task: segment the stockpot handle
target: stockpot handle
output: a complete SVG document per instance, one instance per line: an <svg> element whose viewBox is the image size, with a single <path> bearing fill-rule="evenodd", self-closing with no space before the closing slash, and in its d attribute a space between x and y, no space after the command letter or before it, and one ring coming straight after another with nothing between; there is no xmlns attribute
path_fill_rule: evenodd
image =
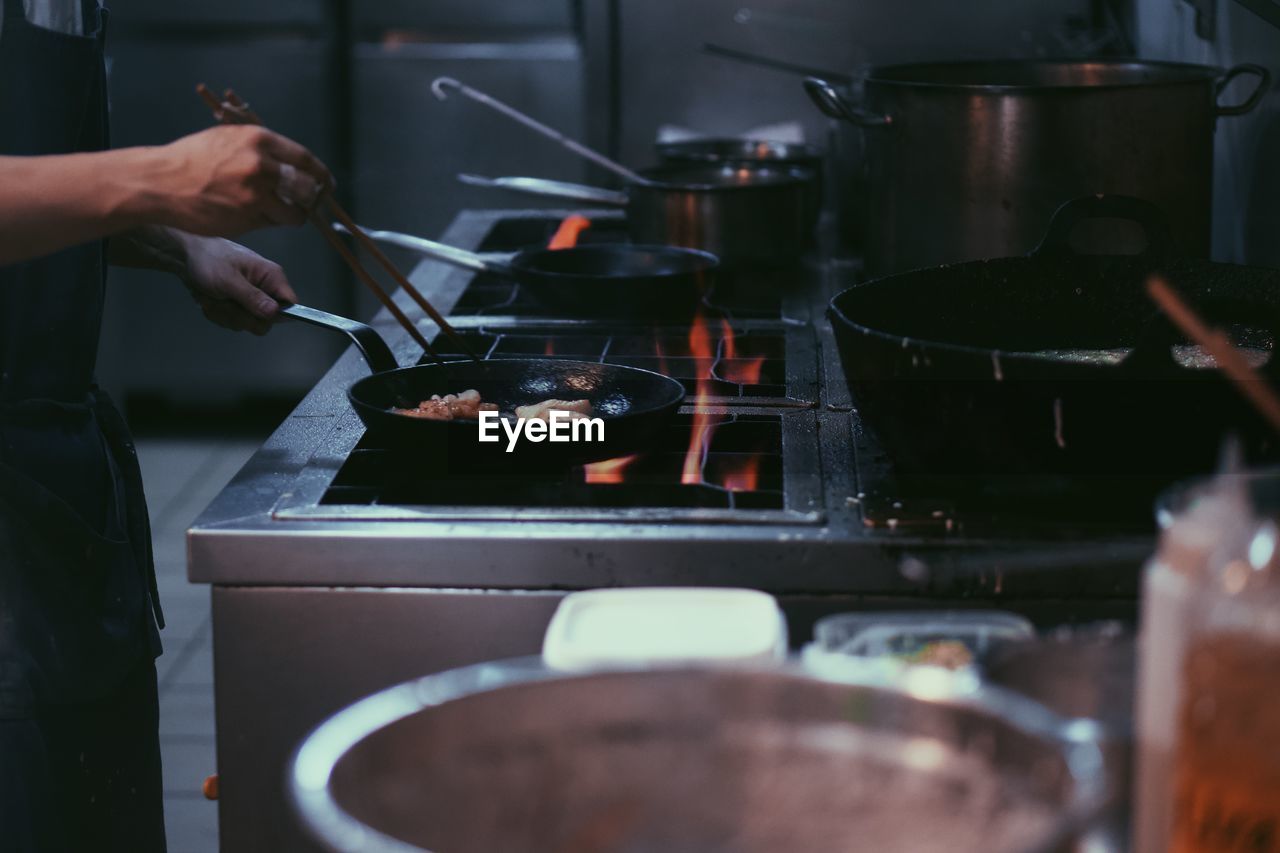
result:
<svg viewBox="0 0 1280 853"><path fill-rule="evenodd" d="M1253 110L1269 89L1270 73L1268 69L1257 64L1245 63L1233 66L1216 82L1216 95L1220 96L1233 80L1242 75L1255 75L1258 79L1258 85L1243 102L1233 105L1223 105L1215 102L1215 116L1233 116L1245 114Z"/></svg>
<svg viewBox="0 0 1280 853"><path fill-rule="evenodd" d="M1133 221L1143 228L1148 243L1139 257L1164 257L1172 254L1172 241L1167 220L1160 208L1151 202L1131 196L1115 195L1094 195L1068 200L1054 212L1044 238L1030 254L1034 256L1044 256L1076 254L1069 241L1078 224L1086 219L1111 218Z"/></svg>
<svg viewBox="0 0 1280 853"><path fill-rule="evenodd" d="M815 77L806 77L803 83L805 90L818 109L831 118L846 121L862 127L879 127L891 124L891 117L884 115L876 115L853 106L836 88L831 82Z"/></svg>
<svg viewBox="0 0 1280 853"><path fill-rule="evenodd" d="M398 369L398 364L390 348L376 331L366 324L306 306L295 304L281 306L281 315L315 326L341 332L349 338L364 358L373 374Z"/></svg>

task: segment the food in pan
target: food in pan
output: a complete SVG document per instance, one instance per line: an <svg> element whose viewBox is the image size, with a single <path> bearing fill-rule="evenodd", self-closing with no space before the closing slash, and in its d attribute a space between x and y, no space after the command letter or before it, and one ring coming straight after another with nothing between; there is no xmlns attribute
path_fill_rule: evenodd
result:
<svg viewBox="0 0 1280 853"><path fill-rule="evenodd" d="M483 402L480 393L474 389L468 389L458 394L434 395L429 399L421 401L416 407L406 408L392 407L394 413L411 417L434 420L478 419L481 411L498 411L498 405ZM544 401L515 408L515 417L519 419L549 421L551 411L569 412L571 419L587 418L593 414L593 408L589 400L569 400L549 399Z"/></svg>
<svg viewBox="0 0 1280 853"><path fill-rule="evenodd" d="M593 408L589 400L584 399L572 401L550 399L538 403L517 407L514 412L519 419L548 421L551 411L569 412L571 419L575 419L590 417L593 413Z"/></svg>
<svg viewBox="0 0 1280 853"><path fill-rule="evenodd" d="M393 413L419 418L434 420L478 419L480 411L498 411L498 406L483 402L478 391L471 388L458 394L434 395L429 399L421 401L415 408L392 408Z"/></svg>

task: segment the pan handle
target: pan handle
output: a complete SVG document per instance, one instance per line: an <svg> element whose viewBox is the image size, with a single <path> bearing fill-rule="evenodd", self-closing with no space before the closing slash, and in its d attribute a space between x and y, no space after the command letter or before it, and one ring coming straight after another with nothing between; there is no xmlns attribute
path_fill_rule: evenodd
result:
<svg viewBox="0 0 1280 853"><path fill-rule="evenodd" d="M854 82L853 76L836 71L822 69L778 59L754 53L707 42L702 45L702 51L707 54L722 57L746 64L809 77L824 78L843 85L848 85Z"/></svg>
<svg viewBox="0 0 1280 853"><path fill-rule="evenodd" d="M507 266L475 253L412 235L390 231L367 229L361 226L361 230L371 239L415 251L437 260L472 271L483 273L511 274ZM334 229L343 233L349 233L347 229L339 223L334 223Z"/></svg>
<svg viewBox="0 0 1280 853"><path fill-rule="evenodd" d="M1107 218L1129 220L1141 225L1147 238L1147 246L1139 255L1143 257L1166 257L1172 254L1172 243L1168 223L1161 209L1151 202L1134 197L1119 195L1097 195L1073 199L1064 203L1054 212L1044 238L1030 254L1034 257L1076 254L1069 241L1078 223L1088 219Z"/></svg>
<svg viewBox="0 0 1280 853"><path fill-rule="evenodd" d="M349 337L366 361L374 374L398 368L398 364L391 350L378 333L368 325L306 306L296 304L281 306L281 315L319 327L341 332Z"/></svg>
<svg viewBox="0 0 1280 853"><path fill-rule="evenodd" d="M881 127L890 125L892 121L890 116L873 114L854 106L838 91L834 85L826 80L815 77L807 77L803 83L805 90L815 105L825 114L834 119L846 121L861 127Z"/></svg>
<svg viewBox="0 0 1280 853"><path fill-rule="evenodd" d="M525 194L562 199L585 203L600 204L625 208L628 202L628 195L624 192L554 180L525 177L504 177L492 178L471 174L459 173L458 180L467 185L508 190Z"/></svg>
<svg viewBox="0 0 1280 853"><path fill-rule="evenodd" d="M1216 95L1220 96L1233 79L1243 75L1255 75L1258 79L1257 86L1242 103L1231 105L1223 105L1215 102L1215 116L1233 116L1245 114L1253 110L1269 89L1270 73L1268 69L1257 64L1245 63L1233 66L1216 82Z"/></svg>

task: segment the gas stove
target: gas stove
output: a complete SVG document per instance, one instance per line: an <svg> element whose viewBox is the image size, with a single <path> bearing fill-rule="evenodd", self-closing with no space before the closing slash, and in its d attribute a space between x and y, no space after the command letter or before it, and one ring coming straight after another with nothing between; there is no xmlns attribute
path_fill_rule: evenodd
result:
<svg viewBox="0 0 1280 853"><path fill-rule="evenodd" d="M867 608L1004 607L1044 624L1133 616L1138 566L1152 544L1149 526L1115 519L1073 491L1066 502L1025 501L1019 483L1004 492L1010 500L975 500L900 477L849 399L824 313L830 295L856 282L856 264L816 254L794 268L755 271L719 281L692 325L678 326L563 318L548 312L510 282L423 261L410 277L484 358L549 357L634 365L666 373L686 385L686 405L646 452L553 474L448 476L367 436L344 391L368 370L354 349L343 356L188 532L190 579L212 584L223 845L239 850L309 849L288 814L279 780L289 751L327 712L390 683L456 665L536 651L549 614L565 591L605 586L751 586L777 595L798 643L806 639L811 621L831 612ZM442 240L492 254L545 245L569 211L464 211ZM422 355L385 311L372 321L403 365ZM584 241L625 240L621 218L594 214ZM396 299L410 317L421 317L405 294Z"/></svg>

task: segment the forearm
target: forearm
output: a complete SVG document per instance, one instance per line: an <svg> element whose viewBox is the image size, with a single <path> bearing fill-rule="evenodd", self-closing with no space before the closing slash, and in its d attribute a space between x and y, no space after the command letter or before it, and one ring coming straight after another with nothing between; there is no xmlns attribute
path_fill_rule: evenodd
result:
<svg viewBox="0 0 1280 853"><path fill-rule="evenodd" d="M152 224L160 219L163 206L155 187L163 169L163 159L155 148L132 148L113 151L30 157L0 156L0 266L37 257L71 246Z"/></svg>
<svg viewBox="0 0 1280 853"><path fill-rule="evenodd" d="M205 239L166 226L154 225L144 225L112 236L108 242L107 260L110 264L118 266L152 269L171 273L181 278L186 274L191 241Z"/></svg>

